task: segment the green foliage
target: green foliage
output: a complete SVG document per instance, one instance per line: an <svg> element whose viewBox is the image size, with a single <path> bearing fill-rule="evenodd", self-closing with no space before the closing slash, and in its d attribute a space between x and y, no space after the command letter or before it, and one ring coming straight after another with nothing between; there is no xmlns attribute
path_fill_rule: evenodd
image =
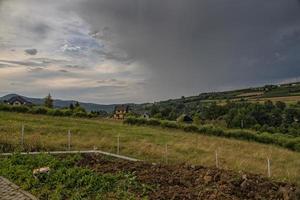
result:
<svg viewBox="0 0 300 200"><path fill-rule="evenodd" d="M48 110L46 107L42 107L38 106L39 107L34 107L32 108L30 113L35 114L47 114Z"/></svg>
<svg viewBox="0 0 300 200"><path fill-rule="evenodd" d="M269 144L273 144L287 148L295 151L299 151L300 139L299 137L293 137L283 134L278 134L280 133L273 134L269 132L265 132L264 127L260 127L257 123L255 126L260 129L264 133L257 133L253 131L247 130L235 129L237 130L225 130L221 128L217 127L209 126L201 126L199 127L195 125L189 125L179 124L173 121L162 120L162 121L152 119L148 120L141 118L137 118L131 117L124 120L124 124L137 125L155 125L160 126L166 128L175 128L184 130L186 132L193 132L201 134L216 136L221 137L231 138L250 141L255 141L260 143ZM271 130L267 125L267 130L275 132L275 130Z"/></svg>
<svg viewBox="0 0 300 200"><path fill-rule="evenodd" d="M113 198L118 199L129 199L134 198L134 194L129 191L136 190L143 190L144 186L137 182L136 177L132 174L126 174L122 173L116 174L99 174L90 169L78 167L75 165L81 158L79 155L67 156L62 159L60 159L54 156L44 154L32 156L27 156L16 154L11 157L1 159L0 166L0 176L4 176L11 180L24 189L34 194L40 199L106 199L107 195L113 195ZM32 170L38 168L43 167L48 166L51 170L49 174L43 174L39 175L35 178L32 174Z"/></svg>
<svg viewBox="0 0 300 200"><path fill-rule="evenodd" d="M46 98L45 96L44 106L48 108L53 108L53 100L50 94L50 92Z"/></svg>
<svg viewBox="0 0 300 200"><path fill-rule="evenodd" d="M161 123L161 127L165 128L169 128L178 129L180 127L176 122L172 121L162 120Z"/></svg>
<svg viewBox="0 0 300 200"><path fill-rule="evenodd" d="M28 107L30 106L22 105L14 106L0 103L0 111L16 112L21 113L41 114L53 116L72 116L86 118L91 118L99 116L107 116L107 114L105 111L101 111L89 113L86 112L85 109L79 106L74 108L74 109L67 108L59 109L50 108L41 106L34 106Z"/></svg>

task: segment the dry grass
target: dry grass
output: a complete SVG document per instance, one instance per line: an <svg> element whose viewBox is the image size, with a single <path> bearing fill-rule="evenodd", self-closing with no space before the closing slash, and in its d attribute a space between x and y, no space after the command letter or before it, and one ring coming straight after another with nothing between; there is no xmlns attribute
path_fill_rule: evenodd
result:
<svg viewBox="0 0 300 200"><path fill-rule="evenodd" d="M272 164L272 174L274 179L293 182L300 184L300 153L294 152L270 145L264 145L256 143L205 136L197 134L188 133L178 130L164 129L157 127L144 127L123 125L122 123L108 120L95 120L54 117L0 112L0 142L5 143L12 143L19 147L21 124L25 123L25 143L28 148L34 150L38 149L49 150L63 150L67 149L67 131L70 129L72 133L72 149L76 150L91 149L95 147L99 149L115 153L117 148L117 136L120 135L120 150L121 154L138 158L153 162L166 162L165 155L166 143L168 146L168 161L171 163L183 163L198 164L206 166L214 166L215 162L215 151L218 150L220 159L220 165L222 168L263 174L267 174L266 163L267 157L270 157Z"/></svg>
<svg viewBox="0 0 300 200"><path fill-rule="evenodd" d="M298 102L299 100L300 102L300 96L287 96L283 97L278 97L262 98L257 98L253 97L249 98L249 101L261 102L265 102L265 101L269 100L273 102L281 101L286 103L289 104L294 104Z"/></svg>
<svg viewBox="0 0 300 200"><path fill-rule="evenodd" d="M250 97L256 96L260 96L264 94L264 92L249 92L247 93L243 93L236 96L239 97L249 97L252 96Z"/></svg>

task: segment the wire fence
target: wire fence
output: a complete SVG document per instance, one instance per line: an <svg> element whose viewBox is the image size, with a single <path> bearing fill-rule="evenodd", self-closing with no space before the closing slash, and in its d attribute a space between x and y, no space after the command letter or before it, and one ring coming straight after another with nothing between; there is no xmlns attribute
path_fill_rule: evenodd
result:
<svg viewBox="0 0 300 200"><path fill-rule="evenodd" d="M266 157L260 156L258 158L250 157L248 154L243 157L228 158L228 155L222 147L215 147L215 151L210 151L204 152L199 143L199 138L195 137L194 143L190 147L174 145L174 141L170 142L168 140L162 141L154 141L150 142L148 137L129 136L117 134L108 136L103 135L99 135L97 141L91 140L78 130L73 134L71 128L64 133L58 133L54 134L50 137L46 134L38 134L30 133L26 134L26 129L32 129L24 124L21 124L19 133L5 134L0 133L0 154L7 155L14 152L82 152L86 151L91 152L100 152L113 155L117 155L125 158L137 158L137 160L141 160L156 163L172 164L177 163L181 163L196 164L208 166L213 166L217 168L247 171L263 174L265 176L278 178L281 180L293 182L295 180L300 180L300 166L296 166L292 169L279 167L282 165L273 165L272 157L266 153ZM178 140L178 143L183 142ZM234 158L234 165L232 162Z"/></svg>

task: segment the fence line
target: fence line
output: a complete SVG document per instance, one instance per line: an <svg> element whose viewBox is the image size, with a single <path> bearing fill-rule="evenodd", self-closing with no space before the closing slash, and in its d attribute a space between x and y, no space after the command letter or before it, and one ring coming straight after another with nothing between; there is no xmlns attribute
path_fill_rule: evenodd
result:
<svg viewBox="0 0 300 200"><path fill-rule="evenodd" d="M140 161L142 160L126 156L120 155L120 145L121 147L120 140L120 134L117 135L117 152L115 148L115 144L112 146L114 146L112 151L108 150L109 151L113 152L115 153L104 152L106 151L97 150L96 146L93 147L94 150L75 150L71 151L72 144L72 136L71 131L69 128L67 135L67 150L65 151L49 151L39 152L35 151L31 152L22 152L19 154L24 155L33 155L45 153L48 154L69 154L84 153L82 154L89 153L97 153L118 158L130 161ZM165 143L165 145L161 144L162 145L156 144L161 147L162 147L162 150L160 150L162 157L161 161L157 161L159 162L167 164L172 163L173 159L172 158L172 148L170 152L169 143ZM25 126L23 122L21 125L21 134L19 135L20 139L20 147L21 151L27 151L25 150L27 139L25 142ZM220 153L220 149L218 147L215 151L215 164L216 168L221 168L221 166L224 167L222 161L222 157ZM266 165L267 170L267 174L264 170L264 174L269 177L270 177L274 174L272 174L271 163L270 157L266 157L268 158L263 162L267 161L267 167ZM13 153L0 153L0 156L9 156L15 154ZM198 145L199 140L197 135L195 139L196 144L196 148L198 148L199 143ZM129 142L125 140L124 142L125 142L122 146L125 150L127 146L126 142ZM156 158L152 158L154 159L151 161L157 162ZM147 160L147 157L143 157L143 160ZM74 145L74 149L76 149L76 145ZM241 168L242 164L238 167ZM275 168L275 172L277 167L272 167ZM28 134L26 134L26 137L28 137ZM213 153L212 155L211 154L213 160ZM288 176L290 176L288 171ZM7 141L7 136L6 139ZM123 138L122 141L123 143Z"/></svg>
<svg viewBox="0 0 300 200"><path fill-rule="evenodd" d="M40 152L22 152L19 154L24 155L30 155L47 154L54 154L52 155L59 154L83 154L96 153L114 157L130 161L138 162L136 161L143 161L138 159L126 156L119 155L103 151L97 150L88 150L82 151L78 150L80 151L58 151ZM16 153L0 153L0 156L11 156L15 154Z"/></svg>

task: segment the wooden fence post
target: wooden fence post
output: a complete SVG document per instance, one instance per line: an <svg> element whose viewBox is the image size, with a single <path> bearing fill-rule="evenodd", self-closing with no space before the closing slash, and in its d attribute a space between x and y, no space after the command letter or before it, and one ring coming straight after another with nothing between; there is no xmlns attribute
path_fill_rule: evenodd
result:
<svg viewBox="0 0 300 200"><path fill-rule="evenodd" d="M165 147L165 161L167 165L168 163L168 144L166 144Z"/></svg>
<svg viewBox="0 0 300 200"><path fill-rule="evenodd" d="M267 165L268 173L268 177L271 177L271 165L269 157L267 159Z"/></svg>
<svg viewBox="0 0 300 200"><path fill-rule="evenodd" d="M215 151L215 156L216 168L219 168L219 163L218 154L218 150Z"/></svg>
<svg viewBox="0 0 300 200"><path fill-rule="evenodd" d="M117 138L117 153L119 156L120 152L120 135L118 135Z"/></svg>
<svg viewBox="0 0 300 200"><path fill-rule="evenodd" d="M71 148L71 132L72 131L68 130L68 149L70 152Z"/></svg>
<svg viewBox="0 0 300 200"><path fill-rule="evenodd" d="M21 132L21 136L20 141L22 149L24 148L24 124L22 124Z"/></svg>

